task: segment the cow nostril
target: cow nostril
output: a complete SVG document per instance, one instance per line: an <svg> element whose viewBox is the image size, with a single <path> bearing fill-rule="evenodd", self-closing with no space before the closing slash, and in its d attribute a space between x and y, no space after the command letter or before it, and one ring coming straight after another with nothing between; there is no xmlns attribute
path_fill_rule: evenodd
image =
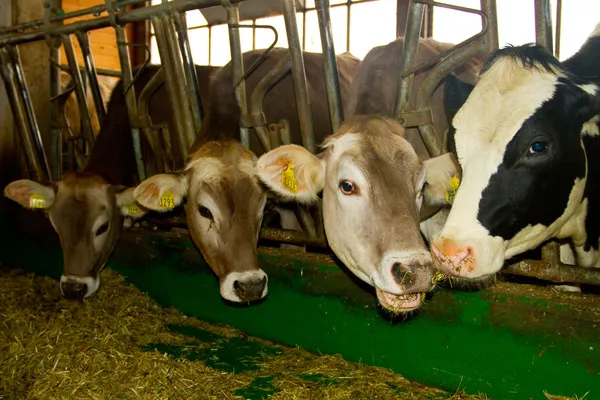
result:
<svg viewBox="0 0 600 400"><path fill-rule="evenodd" d="M257 300L261 298L267 283L267 279L266 276L261 279L251 279L244 281L237 280L233 282L234 291L239 298L243 301L250 301Z"/></svg>
<svg viewBox="0 0 600 400"><path fill-rule="evenodd" d="M61 288L65 298L73 300L74 299L83 299L87 293L87 288L88 290L87 284L83 283L73 282L74 283L69 282L61 284Z"/></svg>
<svg viewBox="0 0 600 400"><path fill-rule="evenodd" d="M391 270L393 278L398 285L401 285L406 287L414 285L415 281L415 274L411 270L411 266L404 266L399 263L394 263Z"/></svg>

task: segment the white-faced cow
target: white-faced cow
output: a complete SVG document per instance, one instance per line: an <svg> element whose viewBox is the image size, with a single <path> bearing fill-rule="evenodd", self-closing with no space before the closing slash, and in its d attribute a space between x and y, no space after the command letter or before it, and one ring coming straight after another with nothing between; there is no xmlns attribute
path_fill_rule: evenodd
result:
<svg viewBox="0 0 600 400"><path fill-rule="evenodd" d="M159 211L164 211L181 204L187 196L185 208L188 227L192 238L206 261L219 279L221 296L226 300L237 303L251 302L265 297L268 291L267 276L259 267L257 257L257 245L267 194L256 176L256 154L262 154L263 150L253 134L249 151L238 142L240 113L232 87L232 67L229 63L214 77L210 87L210 100L200 133L191 151L185 171L180 173L156 175L139 184L134 194L137 201L145 207ZM332 131L323 68L323 54L304 52L304 60L316 142L320 141ZM299 144L301 140L292 77L288 74L268 92L263 106L267 121L272 122L285 118L289 121L292 141ZM288 56L288 49L273 49L246 82L248 93L252 93L257 84L282 58ZM347 98L351 80L359 63L358 59L348 53L337 57L342 101ZM257 50L244 53L244 65L252 65L262 52Z"/></svg>
<svg viewBox="0 0 600 400"><path fill-rule="evenodd" d="M360 279L375 287L379 301L383 307L395 314L415 310L422 304L425 293L432 288L434 277L430 254L423 240L419 227L419 213L423 202L438 204L443 203L447 183L456 171L454 158L450 154L422 161L412 146L404 137L404 128L396 121L378 116L358 116L348 119L338 131L323 143L324 151L316 156L299 146L289 145L280 147L262 156L258 161L259 178L283 198L308 203L318 201L318 193L322 191L324 224L329 246L347 267Z"/></svg>
<svg viewBox="0 0 600 400"><path fill-rule="evenodd" d="M339 131L325 141L322 154L315 156L299 146L283 146L261 157L258 162L259 176L271 188L285 198L309 203L316 201L318 192L323 191L323 206L325 230L330 247L341 260L355 275L375 288L380 304L391 313L404 313L417 309L422 304L425 293L433 287L434 275L431 257L419 228L422 205L437 208L446 203L445 194L452 176L460 176L456 162L450 153L431 160L416 130L406 132L400 124L382 116L392 116L396 94L396 85L403 42L402 37L387 45L375 48L369 52L359 67L351 88L351 96L345 111L349 117ZM435 92L431 106L434 112L436 130L441 136L448 125L443 108L443 86ZM428 60L453 45L428 40L420 40L417 63ZM476 58L456 72L466 79L474 81L481 60ZM293 168L297 185L296 194L287 187L284 179L289 174L288 167ZM415 89L422 82L425 74L419 73L415 78ZM415 101L415 91L410 98Z"/></svg>
<svg viewBox="0 0 600 400"><path fill-rule="evenodd" d="M502 267L505 260L536 247L551 238L571 238L579 265L599 268L598 256L600 197L600 129L600 23L580 50L568 60L561 63L540 46L527 45L502 49L490 56L474 89L463 84L454 89L457 99L462 91L467 99L454 118L456 152L463 171L463 179L445 226L431 246L436 263L441 270L460 278L483 280L496 274Z"/></svg>
<svg viewBox="0 0 600 400"><path fill-rule="evenodd" d="M60 288L66 298L79 299L93 294L100 285L99 275L120 236L124 222L124 217L139 218L145 214L143 208L135 206L133 188L125 189L138 181L129 121L122 85L120 81L115 88L108 105L106 122L102 128L86 166L79 172L69 172L59 182L46 184L27 180L15 181L6 186L4 192L7 197L30 209L44 209L59 237L64 257L63 273L60 280ZM166 89L163 85L151 100L150 112L154 122L171 122L168 109L165 105ZM145 69L135 84L136 94L140 92L157 70L158 66L150 66ZM207 89L209 75L214 71L214 67L196 67L202 88Z"/></svg>

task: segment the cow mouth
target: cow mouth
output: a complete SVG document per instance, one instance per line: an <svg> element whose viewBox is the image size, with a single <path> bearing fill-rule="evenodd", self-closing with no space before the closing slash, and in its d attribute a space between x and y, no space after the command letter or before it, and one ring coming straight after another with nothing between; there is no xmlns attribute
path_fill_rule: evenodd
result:
<svg viewBox="0 0 600 400"><path fill-rule="evenodd" d="M377 296L381 305L387 310L393 313L399 314L400 313L406 313L418 309L421 305L425 297L425 292L398 295L389 293L377 288L376 289Z"/></svg>

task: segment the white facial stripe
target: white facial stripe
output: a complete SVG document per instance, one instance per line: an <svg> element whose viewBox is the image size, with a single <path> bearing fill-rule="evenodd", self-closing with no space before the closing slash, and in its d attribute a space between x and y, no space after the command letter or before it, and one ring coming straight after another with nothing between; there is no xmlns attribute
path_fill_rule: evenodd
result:
<svg viewBox="0 0 600 400"><path fill-rule="evenodd" d="M590 35L590 37L600 36L600 23L598 23Z"/></svg>
<svg viewBox="0 0 600 400"><path fill-rule="evenodd" d="M596 136L600 135L600 128L599 130L598 124L600 121L600 116L597 115L590 119L590 120L583 124L582 129L582 135L589 136Z"/></svg>
<svg viewBox="0 0 600 400"><path fill-rule="evenodd" d="M221 283L220 286L220 294L225 299L234 302L243 302L235 292L234 286L234 282L238 281L242 282L250 280L262 280L266 278L267 280L261 296L262 299L268 294L268 278L266 274L262 269L257 271L235 272L229 273Z"/></svg>
<svg viewBox="0 0 600 400"><path fill-rule="evenodd" d="M578 87L587 93L592 96L595 96L598 92L600 88L595 84L591 83L586 84L578 85L577 84Z"/></svg>
<svg viewBox="0 0 600 400"><path fill-rule="evenodd" d="M70 282L85 284L87 287L87 291L84 298L89 296L96 292L100 285L100 280L99 276L95 277L84 277L69 275L62 275L60 279L60 285L61 293L64 295L62 288L62 284Z"/></svg>

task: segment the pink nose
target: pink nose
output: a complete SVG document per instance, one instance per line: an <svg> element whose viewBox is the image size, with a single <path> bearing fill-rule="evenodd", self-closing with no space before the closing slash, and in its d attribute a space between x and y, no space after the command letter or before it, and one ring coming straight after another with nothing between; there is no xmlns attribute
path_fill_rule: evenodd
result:
<svg viewBox="0 0 600 400"><path fill-rule="evenodd" d="M449 274L461 277L466 276L473 271L475 260L475 255L473 249L469 246L462 246L449 239L437 239L431 245L431 250L435 264L441 270Z"/></svg>

